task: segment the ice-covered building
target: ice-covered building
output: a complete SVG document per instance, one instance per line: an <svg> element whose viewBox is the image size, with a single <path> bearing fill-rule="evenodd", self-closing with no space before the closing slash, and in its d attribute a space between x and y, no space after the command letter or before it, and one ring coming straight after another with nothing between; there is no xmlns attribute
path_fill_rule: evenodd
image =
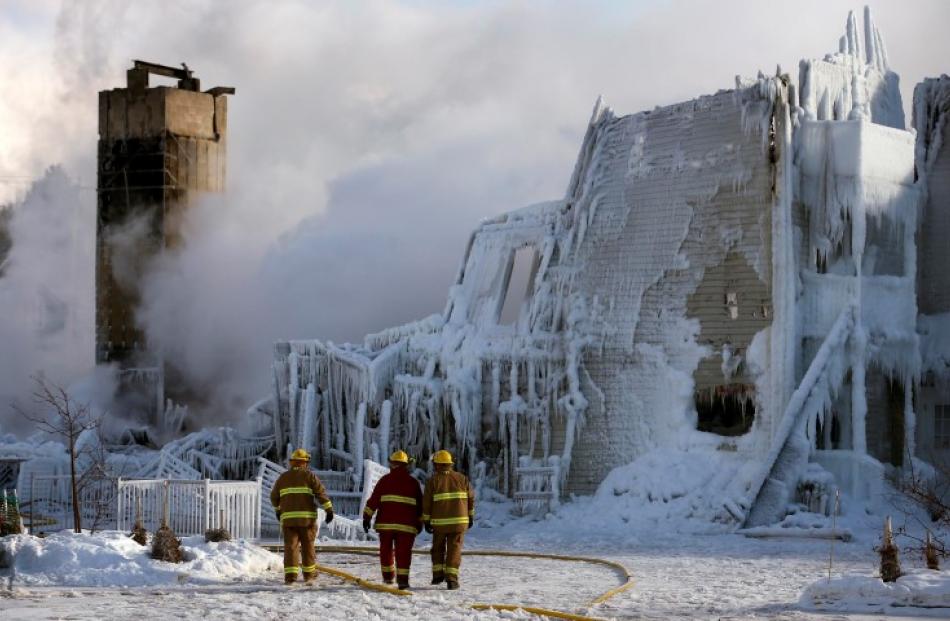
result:
<svg viewBox="0 0 950 621"><path fill-rule="evenodd" d="M853 495L865 494L887 465L902 466L917 453L915 401L940 401L939 382L930 375L921 388L921 342L929 365L950 359L946 319L950 303L945 267L947 230L946 78L919 86L916 113L919 182L915 182L915 136L906 129L897 75L890 70L881 36L866 10L863 30L851 14L837 53L801 63L798 82L784 74L737 82L734 89L622 117L597 101L564 199L526 207L486 221L473 231L443 313L368 336L361 346L299 341L276 343L273 397L256 410L271 412L278 445L315 448L319 467L359 471L363 457L381 457L394 445L422 458L439 446L456 450L466 471L502 492L592 493L612 469L663 448L730 458L731 469L716 479L722 520L753 525L780 520L810 461L819 464ZM920 325L942 336L920 340L917 301L924 313ZM947 421L947 407L930 404L933 421ZM939 218L944 229L928 228L928 218Z"/></svg>
<svg viewBox="0 0 950 621"><path fill-rule="evenodd" d="M917 287L922 362L918 406L918 453L923 459L950 464L950 268L950 147L950 77L944 75L939 78L925 80L916 87L914 95L913 124L917 134L916 169L919 187L922 195L917 243L918 276Z"/></svg>

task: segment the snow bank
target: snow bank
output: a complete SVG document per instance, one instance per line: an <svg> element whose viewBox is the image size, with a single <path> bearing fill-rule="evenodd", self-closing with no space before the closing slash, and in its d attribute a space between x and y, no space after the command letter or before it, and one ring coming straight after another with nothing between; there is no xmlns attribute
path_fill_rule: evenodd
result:
<svg viewBox="0 0 950 621"><path fill-rule="evenodd" d="M36 586L136 586L190 583L203 584L244 580L279 571L282 566L280 557L244 540L205 544L203 536L189 537L182 540L183 551L187 561L181 564L164 563L150 559L150 547L140 547L124 533L112 531L91 535L63 531L44 538L22 535L13 536L0 540L0 565L8 565L13 571L13 584Z"/></svg>
<svg viewBox="0 0 950 621"><path fill-rule="evenodd" d="M911 569L895 583L883 583L879 576L863 575L848 575L830 579L822 579L806 587L801 598L802 607L813 609L860 612L893 607L950 608L950 571L938 571L923 569Z"/></svg>
<svg viewBox="0 0 950 621"><path fill-rule="evenodd" d="M743 511L742 504L755 472L756 465L740 452L730 448L718 450L655 449L630 464L615 469L610 472L589 502L576 502L565 505L553 519L574 523L583 522L585 530L615 533L624 538L635 532L655 533L658 526L665 532L692 533L730 532L734 530Z"/></svg>

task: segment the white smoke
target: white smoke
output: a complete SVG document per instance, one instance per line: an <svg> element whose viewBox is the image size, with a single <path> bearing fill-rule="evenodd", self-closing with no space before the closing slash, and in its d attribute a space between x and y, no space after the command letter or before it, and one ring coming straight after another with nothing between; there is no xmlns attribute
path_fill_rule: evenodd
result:
<svg viewBox="0 0 950 621"><path fill-rule="evenodd" d="M24 408L28 408L32 387L31 375L42 374L63 386L91 370L93 358L93 312L94 270L93 263L94 249L88 242L94 235L94 199L71 182L61 168L51 168L29 191L21 203L15 206L10 224L10 234L13 241L0 282L0 420L4 421L3 429L28 431L26 421L13 414L10 405L15 402Z"/></svg>

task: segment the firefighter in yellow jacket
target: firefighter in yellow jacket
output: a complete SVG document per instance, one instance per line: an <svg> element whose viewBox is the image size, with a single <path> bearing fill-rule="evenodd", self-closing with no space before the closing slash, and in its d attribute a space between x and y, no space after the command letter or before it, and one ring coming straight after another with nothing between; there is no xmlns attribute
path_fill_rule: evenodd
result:
<svg viewBox="0 0 950 621"><path fill-rule="evenodd" d="M445 580L448 589L459 589L459 572L464 534L473 524L474 516L474 492L467 477L453 470L453 457L448 451L439 450L434 455L435 472L425 485L423 496L422 519L427 532L433 533L433 542L431 552L433 578L431 584L438 584Z"/></svg>
<svg viewBox="0 0 950 621"><path fill-rule="evenodd" d="M270 499L281 525L284 542L284 575L286 584L293 584L302 570L305 583L312 582L316 574L315 541L317 533L317 502L326 512L325 524L331 523L334 517L332 504L321 481L309 468L310 455L306 450L298 449L292 453L290 460L291 468L279 476L270 493Z"/></svg>

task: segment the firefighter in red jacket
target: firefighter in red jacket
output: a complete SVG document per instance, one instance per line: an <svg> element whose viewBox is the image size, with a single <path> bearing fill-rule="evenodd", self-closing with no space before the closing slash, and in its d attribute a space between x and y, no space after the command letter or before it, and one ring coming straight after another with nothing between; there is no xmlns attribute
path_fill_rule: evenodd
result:
<svg viewBox="0 0 950 621"><path fill-rule="evenodd" d="M377 512L375 527L380 539L379 555L383 581L390 585L395 575L398 588L409 589L409 577L413 543L421 528L422 492L420 485L408 471L409 457L404 451L398 450L389 457L390 472L379 480L364 510L363 519L363 530L368 533L373 515ZM393 551L395 546L395 563Z"/></svg>

